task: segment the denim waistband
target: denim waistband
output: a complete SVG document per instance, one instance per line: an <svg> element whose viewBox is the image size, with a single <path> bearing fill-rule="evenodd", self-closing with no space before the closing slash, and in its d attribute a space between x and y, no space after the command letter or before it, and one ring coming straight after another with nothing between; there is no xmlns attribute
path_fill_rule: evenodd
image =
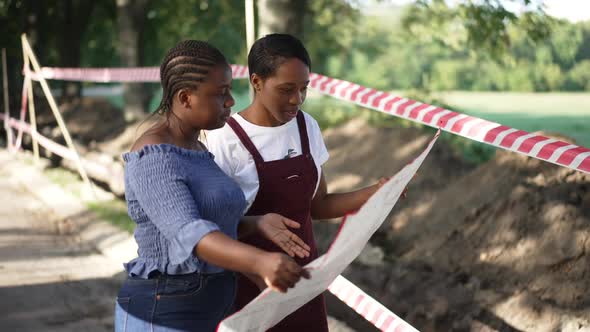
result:
<svg viewBox="0 0 590 332"><path fill-rule="evenodd" d="M229 275L233 275L236 273L228 270L216 273L209 273L195 272L187 274L182 274L174 275L163 273L159 271L154 271L150 273L148 279L143 278L139 277L134 277L128 276L126 279L136 281L144 281L160 279L184 279L201 278L216 277Z"/></svg>

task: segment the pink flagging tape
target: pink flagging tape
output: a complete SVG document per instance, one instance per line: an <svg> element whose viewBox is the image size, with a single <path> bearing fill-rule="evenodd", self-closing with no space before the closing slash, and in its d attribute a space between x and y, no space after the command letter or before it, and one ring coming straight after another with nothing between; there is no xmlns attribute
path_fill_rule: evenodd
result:
<svg viewBox="0 0 590 332"><path fill-rule="evenodd" d="M586 173L590 173L590 149L554 139L505 126L492 122L398 96L366 87L350 82L312 73L310 77L310 86L321 93L365 107L437 128L461 136L499 148L515 152ZM104 82L159 82L159 67L118 68L52 68L44 67L41 72L42 76L47 79ZM231 65L233 77L239 79L248 78L248 67L235 64ZM38 73L29 73L33 79L39 79Z"/></svg>
<svg viewBox="0 0 590 332"><path fill-rule="evenodd" d="M27 111L27 104L28 100L27 95L28 91L27 90L26 80L27 79L23 80L23 85L21 99L21 104L20 121L24 123L25 118ZM16 139L12 148L17 151L20 149L22 140L23 130L19 129L17 134Z"/></svg>
<svg viewBox="0 0 590 332"><path fill-rule="evenodd" d="M67 147L55 142L33 130L31 126L27 123L21 120L18 120L10 117L7 121L8 125L13 128L18 129L30 135L38 140L39 144L46 148L48 150L58 155L63 158L71 160L77 160L74 152L67 148ZM0 113L0 119L5 120L5 115Z"/></svg>
<svg viewBox="0 0 590 332"><path fill-rule="evenodd" d="M65 146L55 142L33 130L31 126L27 123L10 117L7 122L9 127L21 130L23 132L28 134L37 139L39 144L49 151L65 159L76 161L76 153ZM124 176L122 169L112 169L93 161L82 158L80 160L83 166L87 170L92 170L94 174L102 174L106 177L108 176L118 178L122 181ZM0 114L0 120L3 120L7 117L3 114Z"/></svg>
<svg viewBox="0 0 590 332"><path fill-rule="evenodd" d="M350 82L327 77L313 72L310 76L310 86L321 93L368 108L440 129L445 131L496 147L515 152L582 172L590 174L590 149L540 135L531 133L438 107L358 85Z"/></svg>
<svg viewBox="0 0 590 332"><path fill-rule="evenodd" d="M381 304L345 278L339 275L329 287L329 291L382 331L393 332L417 332L418 330L413 327Z"/></svg>
<svg viewBox="0 0 590 332"><path fill-rule="evenodd" d="M160 82L159 74L160 68L156 67L113 68L59 68L43 67L40 74L35 72L28 72L33 80L39 80L40 76L46 79L73 81L98 82L104 83L115 82ZM248 71L246 66L238 65L231 65L232 74L235 79L248 78Z"/></svg>

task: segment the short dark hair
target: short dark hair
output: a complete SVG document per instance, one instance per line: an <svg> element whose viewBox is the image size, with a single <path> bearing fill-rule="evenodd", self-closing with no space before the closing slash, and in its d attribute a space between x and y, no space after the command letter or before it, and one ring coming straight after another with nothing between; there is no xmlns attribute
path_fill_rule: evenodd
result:
<svg viewBox="0 0 590 332"><path fill-rule="evenodd" d="M275 74L278 67L287 60L292 58L296 58L303 62L311 71L311 60L309 54L300 40L293 36L286 34L269 34L257 40L252 46L248 55L248 65L250 76L255 73L262 78L266 78Z"/></svg>
<svg viewBox="0 0 590 332"><path fill-rule="evenodd" d="M163 91L162 99L158 108L158 112L165 112L171 109L173 97L178 90L189 87L197 89L199 83L204 81L206 76L211 68L217 65L228 64L227 60L219 50L210 44L204 41L192 40L186 40L181 42L169 50L164 58L160 67L160 78Z"/></svg>

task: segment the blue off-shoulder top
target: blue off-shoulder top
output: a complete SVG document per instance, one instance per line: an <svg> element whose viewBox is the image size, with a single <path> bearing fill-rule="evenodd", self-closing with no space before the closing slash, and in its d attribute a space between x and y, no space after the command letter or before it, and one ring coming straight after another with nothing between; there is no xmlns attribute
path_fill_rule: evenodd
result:
<svg viewBox="0 0 590 332"><path fill-rule="evenodd" d="M138 245L138 257L125 264L125 269L130 276L147 278L151 272L157 271L171 275L197 272L206 273L218 273L224 270L204 261L194 255L194 248L203 237L213 231L221 231L232 238L237 239L237 227L247 203L240 187L215 164L213 155L206 151L193 151L168 144L146 145L139 150L123 154L125 165L125 193L129 216L137 224L134 235Z"/></svg>

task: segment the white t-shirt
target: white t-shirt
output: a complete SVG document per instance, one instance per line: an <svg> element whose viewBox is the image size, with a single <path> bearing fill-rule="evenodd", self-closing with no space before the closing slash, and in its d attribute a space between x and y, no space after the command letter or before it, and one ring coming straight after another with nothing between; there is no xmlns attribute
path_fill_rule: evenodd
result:
<svg viewBox="0 0 590 332"><path fill-rule="evenodd" d="M227 124L219 129L207 132L206 143L210 152L215 156L214 160L225 173L236 181L244 193L248 204L246 211L250 208L256 197L259 187L258 175L253 157L242 143L231 127ZM265 162L270 161L289 158L302 154L301 142L296 118L278 127L270 127L260 126L250 123L238 114L231 115L245 131ZM321 176L321 166L330 158L317 121L306 113L301 111L304 115L309 141L310 151L318 171L318 181L316 185L316 192Z"/></svg>

